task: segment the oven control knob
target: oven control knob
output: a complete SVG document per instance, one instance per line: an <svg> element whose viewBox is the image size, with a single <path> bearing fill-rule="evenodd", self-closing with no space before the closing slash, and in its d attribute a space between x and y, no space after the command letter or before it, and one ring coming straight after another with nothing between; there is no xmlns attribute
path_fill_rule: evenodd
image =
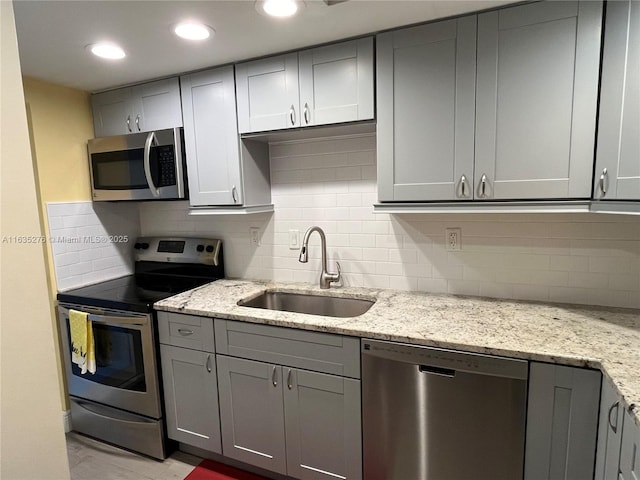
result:
<svg viewBox="0 0 640 480"><path fill-rule="evenodd" d="M212 253L214 250L213 246L212 245L208 245L206 248L206 250L208 253Z"/></svg>
<svg viewBox="0 0 640 480"><path fill-rule="evenodd" d="M205 245L200 244L198 246L197 244L196 250L199 252L203 252L205 247L203 246Z"/></svg>
<svg viewBox="0 0 640 480"><path fill-rule="evenodd" d="M141 247L144 251L145 250L149 248L149 243L145 243L147 242L143 243L142 242Z"/></svg>
<svg viewBox="0 0 640 480"><path fill-rule="evenodd" d="M134 249L136 249L137 250L142 248L142 247L141 243L137 242L134 245Z"/></svg>

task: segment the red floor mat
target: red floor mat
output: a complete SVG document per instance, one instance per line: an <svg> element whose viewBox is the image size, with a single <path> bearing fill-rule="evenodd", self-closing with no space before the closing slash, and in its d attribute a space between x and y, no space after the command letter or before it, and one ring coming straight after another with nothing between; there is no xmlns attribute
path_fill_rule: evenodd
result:
<svg viewBox="0 0 640 480"><path fill-rule="evenodd" d="M183 480L270 480L265 477L237 469L212 460L204 460Z"/></svg>

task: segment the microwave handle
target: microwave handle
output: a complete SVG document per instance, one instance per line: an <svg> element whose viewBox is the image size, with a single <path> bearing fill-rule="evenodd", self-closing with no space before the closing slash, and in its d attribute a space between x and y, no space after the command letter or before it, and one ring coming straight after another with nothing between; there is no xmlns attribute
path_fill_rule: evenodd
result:
<svg viewBox="0 0 640 480"><path fill-rule="evenodd" d="M159 191L153 182L151 174L150 163L150 152L152 144L155 139L155 132L152 131L148 134L145 142L144 153L144 170L149 189L154 197L159 197Z"/></svg>

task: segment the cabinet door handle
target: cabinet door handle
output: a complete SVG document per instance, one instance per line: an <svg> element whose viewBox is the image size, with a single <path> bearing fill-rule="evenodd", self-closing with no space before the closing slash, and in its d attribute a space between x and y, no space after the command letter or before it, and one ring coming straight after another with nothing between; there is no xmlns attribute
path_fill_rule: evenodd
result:
<svg viewBox="0 0 640 480"><path fill-rule="evenodd" d="M238 203L237 193L237 189L235 185L233 187L232 185L232 190L231 190L233 202L236 203Z"/></svg>
<svg viewBox="0 0 640 480"><path fill-rule="evenodd" d="M599 183L600 189L604 197L605 194L606 196L607 190L607 185L608 173L607 168L604 168L600 177Z"/></svg>
<svg viewBox="0 0 640 480"><path fill-rule="evenodd" d="M135 121L138 131L139 132L141 131L140 122L140 115L138 114Z"/></svg>
<svg viewBox="0 0 640 480"><path fill-rule="evenodd" d="M292 126L296 124L295 119L296 121L295 110L294 105L292 104L289 112L291 124Z"/></svg>
<svg viewBox="0 0 640 480"><path fill-rule="evenodd" d="M619 402L615 402L610 408L608 414L608 421L609 425L614 433L617 433L618 417L618 410ZM615 423L616 424L612 423L612 414L614 410L615 409L616 414Z"/></svg>
<svg viewBox="0 0 640 480"><path fill-rule="evenodd" d="M463 197L463 198L467 196L466 191L466 184L467 180L465 175L463 174L461 177L460 181L461 189L461 197Z"/></svg>
<svg viewBox="0 0 640 480"><path fill-rule="evenodd" d="M211 365L211 355L208 355L207 357L206 364L206 368L209 373L211 373L212 370Z"/></svg>
<svg viewBox="0 0 640 480"><path fill-rule="evenodd" d="M309 107L307 103L305 103L304 107L303 116L306 124L308 125L310 122L310 118L309 113L310 115Z"/></svg>
<svg viewBox="0 0 640 480"><path fill-rule="evenodd" d="M290 391L292 388L292 370L290 369L288 370L287 381L287 386Z"/></svg>
<svg viewBox="0 0 640 480"><path fill-rule="evenodd" d="M276 372L277 374L276 366L274 366L272 372L272 383L274 387L277 387L277 381Z"/></svg>
<svg viewBox="0 0 640 480"><path fill-rule="evenodd" d="M482 198L486 198L486 191L487 177L484 173L481 178L480 185L480 197Z"/></svg>
<svg viewBox="0 0 640 480"><path fill-rule="evenodd" d="M178 332L179 334L183 336L188 336L193 334L194 333L193 330L180 328L179 327Z"/></svg>
<svg viewBox="0 0 640 480"><path fill-rule="evenodd" d="M127 122L126 120L127 126L127 128L130 133L132 132L130 119L130 115L128 116L127 117Z"/></svg>

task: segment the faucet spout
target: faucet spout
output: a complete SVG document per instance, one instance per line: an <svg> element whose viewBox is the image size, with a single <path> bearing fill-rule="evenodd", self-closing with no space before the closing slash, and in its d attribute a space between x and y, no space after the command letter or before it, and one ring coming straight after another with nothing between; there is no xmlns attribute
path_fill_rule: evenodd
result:
<svg viewBox="0 0 640 480"><path fill-rule="evenodd" d="M324 231L319 226L311 226L305 233L303 238L299 258L300 263L308 263L308 244L310 236L313 232L317 232L319 235L321 240L322 258L322 271L320 277L320 288L324 289L328 289L331 283L334 283L340 281L341 271L339 263L337 264L339 272L335 273L328 272L327 265L326 238Z"/></svg>

